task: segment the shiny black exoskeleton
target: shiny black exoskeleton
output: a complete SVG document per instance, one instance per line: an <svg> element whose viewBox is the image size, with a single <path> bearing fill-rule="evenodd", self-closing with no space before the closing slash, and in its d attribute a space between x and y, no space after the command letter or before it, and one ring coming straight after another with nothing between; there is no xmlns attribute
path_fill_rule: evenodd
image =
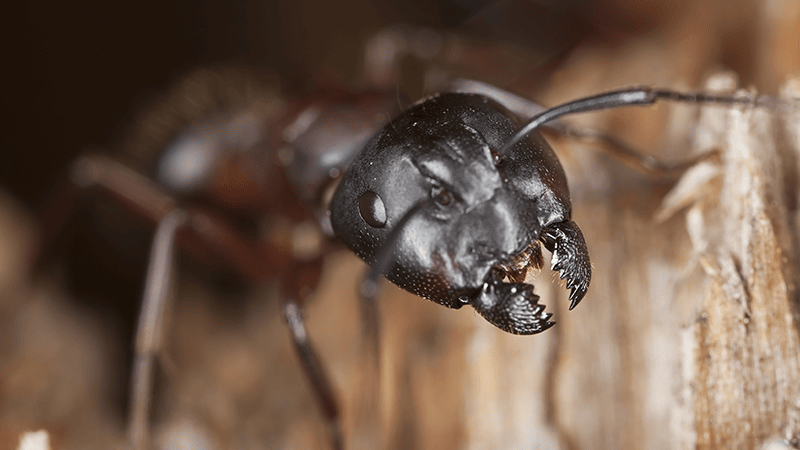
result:
<svg viewBox="0 0 800 450"><path fill-rule="evenodd" d="M331 202L331 221L336 235L371 266L383 258L389 258L383 274L399 287L453 309L470 303L486 320L505 331L516 334L535 334L553 325L530 284L523 283L528 267L539 268L543 264L539 242L552 252L552 265L570 289L571 310L585 295L590 282L591 267L585 241L577 225L571 221L571 206L566 178L558 158L539 133L532 133L505 152L500 151L520 127L516 117L495 101L478 94L451 93L434 96L415 105L380 130L351 164Z"/></svg>

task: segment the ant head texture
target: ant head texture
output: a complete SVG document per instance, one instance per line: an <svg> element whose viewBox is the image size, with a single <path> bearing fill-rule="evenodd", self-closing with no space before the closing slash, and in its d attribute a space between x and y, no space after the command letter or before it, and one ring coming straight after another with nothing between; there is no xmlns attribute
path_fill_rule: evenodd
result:
<svg viewBox="0 0 800 450"><path fill-rule="evenodd" d="M538 133L532 133L506 151L499 152L518 129L518 120L498 103L482 95L451 93L431 97L413 106L378 132L355 160L341 182L331 205L331 222L338 237L370 265L378 265L389 280L408 291L454 309L469 304L493 325L513 334L535 334L553 325L530 284L524 282L527 269L542 266L541 242L554 253L553 264L573 291L571 298L573 306L584 296L590 280L590 264L582 234L570 219L571 207L565 174L553 151Z"/></svg>

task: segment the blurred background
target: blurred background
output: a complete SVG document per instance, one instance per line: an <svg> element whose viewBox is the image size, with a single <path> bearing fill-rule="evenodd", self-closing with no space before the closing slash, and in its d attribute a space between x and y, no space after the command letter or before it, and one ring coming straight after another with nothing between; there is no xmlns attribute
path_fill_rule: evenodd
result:
<svg viewBox="0 0 800 450"><path fill-rule="evenodd" d="M437 65L450 76L471 76L550 104L620 86L638 84L695 89L716 70L732 70L741 84L774 94L789 75L800 71L800 5L793 1L715 0L690 1L576 0L427 1L385 2L346 0L341 2L213 1L191 2L25 2L10 6L10 38L6 40L7 122L0 175L2 221L0 330L0 448L13 448L21 430L47 427L57 448L100 448L121 438L131 340L150 237L143 233L120 245L108 242L120 223L98 225L93 214L80 214L45 266L33 268L40 251L39 212L70 161L89 150L118 155L125 150L130 128L188 73L203 67L238 67L282 102L309 95L320 86L368 87L363 68L365 42L388 25L407 24L467 37L482 52L480 56L422 62L411 60L400 70L419 73ZM279 321L269 287L250 289L238 280L226 280L210 288L186 273L180 286L188 300L179 300L175 320L174 352L197 357L198 362L178 361L184 374L212 372L221 387L200 406L156 407L164 436L197 434L211 448L256 448L259 441L277 448L317 448L326 438ZM387 301L385 314L405 317L408 324L387 332L387 358L396 362L394 384L417 401L408 403L388 395L394 448L470 446L460 385L448 386L448 371L463 368L462 355L475 318L465 313L453 320L446 310L387 288L399 300ZM309 313L312 333L319 329L322 352L342 390L357 390L348 374L354 359L357 323L351 311L336 304L338 296L350 297L361 266L353 256L337 252L332 258L320 300ZM647 149L659 148L659 127L622 112L598 124ZM165 388L164 398L189 398L210 389L204 377L188 375L179 388ZM413 100L429 92L419 76L398 77L397 85ZM259 365L270 351L277 362L266 375ZM421 400L434 395L448 405L437 409ZM431 363L422 376L409 368L421 360ZM425 388L410 381L417 378L435 380ZM250 400L251 388L264 393L261 401ZM210 342L197 337L202 331L214 336ZM346 328L341 344L333 341ZM347 401L358 394L342 394Z"/></svg>
<svg viewBox="0 0 800 450"><path fill-rule="evenodd" d="M360 69L361 48L366 38L388 24L407 23L467 33L513 43L539 57L542 66L554 58L563 60L572 48L588 41L614 46L642 36L672 40L679 49L662 65L691 65L687 82L694 84L708 67L724 67L738 73L744 86L752 83L761 90L775 90L781 74L797 67L797 24L792 22L792 11L783 11L779 2L725 2L712 0L671 2L611 0L533 1L410 1L402 4L349 0L342 2L220 2L216 1L103 4L82 1L67 5L33 1L11 7L11 39L7 40L7 70L11 145L5 146L2 182L29 205L40 201L50 181L77 153L92 145L104 147L112 143L116 132L142 103L190 70L203 65L220 62L241 62L268 81L278 81L284 93L295 94L327 79L354 80ZM767 43L757 37L772 19L788 22ZM785 60L762 62L778 45ZM547 85L547 78L524 80L533 85Z"/></svg>

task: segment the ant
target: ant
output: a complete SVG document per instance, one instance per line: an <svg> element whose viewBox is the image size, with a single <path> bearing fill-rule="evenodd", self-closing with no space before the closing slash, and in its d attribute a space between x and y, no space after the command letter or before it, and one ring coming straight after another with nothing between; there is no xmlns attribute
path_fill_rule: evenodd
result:
<svg viewBox="0 0 800 450"><path fill-rule="evenodd" d="M134 449L149 447L149 413L155 363L161 344L176 246L198 256L218 258L254 282L277 278L284 298L283 312L298 355L329 428L333 448L344 447L335 393L306 330L302 315L303 301L319 282L321 260L337 238L371 266L360 287L364 310L364 340L372 344L371 359L378 359L377 283L381 275L408 291L455 310L469 304L491 324L508 333L526 335L543 332L554 325L531 284L524 282L528 271L540 269L544 262L541 245L552 254L551 266L567 284L572 311L589 291L592 271L587 243L572 216L568 184L562 165L539 130L601 142L612 154L653 175L680 171L714 155L708 154L677 164L665 164L632 149L603 133L571 127L558 119L565 116L628 106L645 106L663 101L782 108L774 98L683 93L649 88L630 88L582 98L547 109L488 84L458 79L447 91L422 99L404 111L397 111L393 94L370 92L355 94L338 92L290 109L275 119L269 138L244 143L227 139L225 124L236 123L240 129L261 129L248 114L213 122L176 140L159 162L160 184L113 160L98 156L84 156L72 165L69 178L77 190L61 190L66 199L82 195L78 190L93 188L118 199L132 212L156 224L136 340L129 432ZM218 176L208 169L221 167L253 177L240 183L258 187L259 202L267 211L279 210L297 222L314 223L324 240L255 241L243 235L215 212L175 200L175 192L214 185L204 178ZM214 144L230 148L192 174L181 173L182 161L192 160L193 140L221 137ZM237 148L254 144L270 152L237 154ZM59 200L53 203L64 209L71 202ZM224 198L228 193L221 189L212 193ZM388 112L393 118L384 124L383 120Z"/></svg>

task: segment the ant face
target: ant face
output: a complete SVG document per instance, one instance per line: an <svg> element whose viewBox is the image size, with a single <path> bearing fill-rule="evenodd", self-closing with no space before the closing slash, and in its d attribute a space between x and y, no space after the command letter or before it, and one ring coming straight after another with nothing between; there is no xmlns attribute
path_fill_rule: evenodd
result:
<svg viewBox="0 0 800 450"><path fill-rule="evenodd" d="M452 308L458 308L468 303L475 305L490 287L532 292L532 286L523 283L528 267L538 269L542 263L540 244L545 227L569 220L570 206L564 171L552 151L538 135L523 141L501 158L496 152L514 132L516 119L501 106L485 97L465 94L443 94L419 103L394 120L373 138L342 180L331 206L331 218L335 232L356 253L372 265L383 252L392 252L386 274L387 278L406 290ZM389 245L389 235L394 232L399 234ZM408 221L399 226L400 220L411 214ZM425 205L412 214L415 205Z"/></svg>

